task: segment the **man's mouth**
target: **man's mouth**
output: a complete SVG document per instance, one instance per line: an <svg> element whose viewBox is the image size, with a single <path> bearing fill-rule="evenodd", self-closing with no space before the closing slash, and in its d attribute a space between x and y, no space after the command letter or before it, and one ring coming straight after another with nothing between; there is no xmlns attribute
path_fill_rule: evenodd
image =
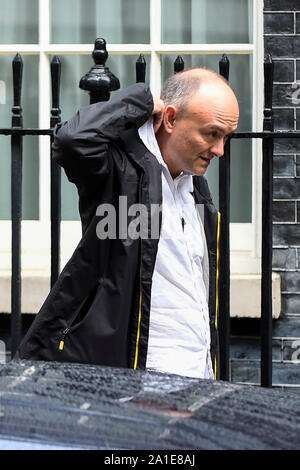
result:
<svg viewBox="0 0 300 470"><path fill-rule="evenodd" d="M203 156L200 156L200 158L206 162L208 163L206 164L209 164L211 159Z"/></svg>

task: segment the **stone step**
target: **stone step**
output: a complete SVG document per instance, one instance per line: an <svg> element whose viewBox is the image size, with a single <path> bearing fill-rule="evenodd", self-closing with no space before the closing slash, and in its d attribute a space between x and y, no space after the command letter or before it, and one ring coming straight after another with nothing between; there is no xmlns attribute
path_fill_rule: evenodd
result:
<svg viewBox="0 0 300 470"><path fill-rule="evenodd" d="M261 349L260 344L260 337L231 337L230 346L230 359L253 359L260 360ZM300 361L300 337L278 337L272 339L272 361Z"/></svg>
<svg viewBox="0 0 300 470"><path fill-rule="evenodd" d="M286 315L286 317L279 318L279 319L273 322L273 329L272 336L275 337L294 337L292 338L299 337L300 339L300 314L298 315Z"/></svg>
<svg viewBox="0 0 300 470"><path fill-rule="evenodd" d="M300 338L300 313L298 314L287 314L277 319L272 321L272 337L276 338L281 337L291 338L298 337ZM260 319L231 319L230 330L232 336L253 337L260 337ZM300 305L299 310L300 312Z"/></svg>
<svg viewBox="0 0 300 470"><path fill-rule="evenodd" d="M230 381L234 383L243 383L259 385L260 383L260 360L256 359L230 359ZM300 361L272 361L272 384L275 386L286 386L291 385L300 387Z"/></svg>
<svg viewBox="0 0 300 470"><path fill-rule="evenodd" d="M273 321L272 340L272 382L275 387L282 387L290 390L294 389L300 392L300 315L287 315L277 320ZM244 328L242 334L239 332L231 336L230 345L230 381L236 382L256 384L260 385L260 357L261 351L259 331L259 327L254 331L249 330L249 336L245 336L243 333L248 330Z"/></svg>

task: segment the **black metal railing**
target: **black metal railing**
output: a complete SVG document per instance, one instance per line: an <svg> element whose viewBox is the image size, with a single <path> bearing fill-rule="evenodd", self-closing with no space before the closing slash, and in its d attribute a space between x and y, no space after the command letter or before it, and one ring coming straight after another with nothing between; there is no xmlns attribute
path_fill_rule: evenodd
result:
<svg viewBox="0 0 300 470"><path fill-rule="evenodd" d="M50 174L51 186L50 207L51 229L51 264L50 285L53 286L59 275L60 267L60 233L61 211L61 167L54 162L52 158L52 151L53 135L51 135L50 157ZM54 56L51 62L51 67L52 103L50 123L51 130L61 121L60 115L61 111L59 105L60 78L61 72L61 64L58 57Z"/></svg>
<svg viewBox="0 0 300 470"><path fill-rule="evenodd" d="M13 79L14 101L12 112L12 127L0 129L0 135L11 136L11 183L12 255L11 300L11 355L15 354L21 339L22 316L21 311L21 242L22 172L23 138L28 135L48 135L52 143L54 126L60 122L60 109L59 105L61 65L58 56L53 58L51 64L52 104L49 129L37 129L23 128L21 100L23 61L18 53L13 60ZM268 56L264 65L264 80L265 84L264 101L264 120L262 132L237 132L232 135L233 139L262 139L263 160L262 165L262 219L263 223L262 238L261 323L261 385L269 388L272 384L272 190L273 179L272 168L274 139L290 137L300 138L300 132L292 131L273 131L272 104L273 68L272 58ZM219 298L220 374L220 379L229 381L230 305L230 244L229 240L230 202L230 140L225 147L224 157L219 160L219 209L221 213ZM93 53L95 64L87 74L80 80L80 87L90 93L90 103L109 99L111 91L119 88L118 80L105 65L107 54L105 40L98 38ZM51 160L51 273L50 288L59 276L61 204L61 168ZM145 82L146 64L144 56L140 55L136 63L136 82ZM219 63L219 73L229 80L229 60L224 54ZM174 63L174 74L184 69L183 57L178 56Z"/></svg>

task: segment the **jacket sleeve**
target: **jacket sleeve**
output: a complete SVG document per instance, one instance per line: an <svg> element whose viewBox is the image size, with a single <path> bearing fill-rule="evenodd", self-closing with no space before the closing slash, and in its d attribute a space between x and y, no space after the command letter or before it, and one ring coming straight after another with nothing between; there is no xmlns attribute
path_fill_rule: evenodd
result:
<svg viewBox="0 0 300 470"><path fill-rule="evenodd" d="M153 111L153 99L149 87L142 83L137 83L113 95L109 101L97 103L83 108L67 121L56 126L54 130L53 159L64 168L69 180L78 186L88 182L91 183L96 175L99 183L99 177L107 175L109 168L108 144L117 140L123 131L132 128L138 128L145 123Z"/></svg>

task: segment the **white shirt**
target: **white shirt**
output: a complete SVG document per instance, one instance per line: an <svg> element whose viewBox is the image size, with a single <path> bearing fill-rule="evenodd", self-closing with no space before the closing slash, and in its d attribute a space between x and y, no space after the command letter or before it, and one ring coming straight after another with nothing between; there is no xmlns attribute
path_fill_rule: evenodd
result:
<svg viewBox="0 0 300 470"><path fill-rule="evenodd" d="M204 252L203 228L195 206L195 202L192 194L193 188L193 180L191 175L181 173L177 178L173 179L161 154L155 136L151 118L139 130L139 135L144 144L157 159L162 167L162 225L152 282L148 349L146 367L159 371L200 378L213 378L213 374L210 353L210 339L209 318L206 287L203 280L202 263ZM184 230L182 224L184 218Z"/></svg>

